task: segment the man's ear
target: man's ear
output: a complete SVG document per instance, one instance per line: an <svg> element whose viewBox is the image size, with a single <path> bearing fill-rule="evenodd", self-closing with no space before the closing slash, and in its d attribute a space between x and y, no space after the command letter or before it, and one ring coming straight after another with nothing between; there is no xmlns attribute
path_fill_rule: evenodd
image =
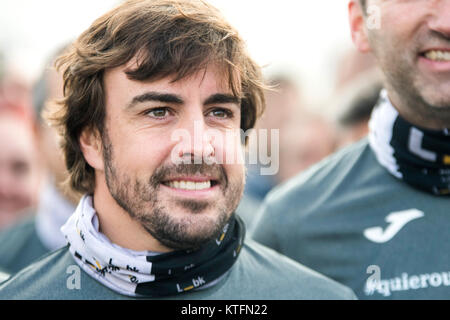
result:
<svg viewBox="0 0 450 320"><path fill-rule="evenodd" d="M359 51L363 53L367 53L371 51L370 44L368 38L367 30L366 25L365 16L359 0L351 0L348 5L349 19L351 34L353 42L356 46Z"/></svg>
<svg viewBox="0 0 450 320"><path fill-rule="evenodd" d="M85 128L82 132L79 139L81 150L86 161L90 166L96 170L103 171L104 169L103 157L102 146L102 141L99 131L91 128Z"/></svg>

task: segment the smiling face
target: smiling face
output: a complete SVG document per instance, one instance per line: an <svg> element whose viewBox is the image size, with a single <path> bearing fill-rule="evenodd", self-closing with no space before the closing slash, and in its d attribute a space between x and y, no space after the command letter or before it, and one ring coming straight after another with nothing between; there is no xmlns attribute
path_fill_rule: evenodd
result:
<svg viewBox="0 0 450 320"><path fill-rule="evenodd" d="M93 137L85 134L80 138L86 160L96 171L96 187L93 200L102 222L115 221L124 212L142 227L140 231L144 230L165 247L171 249L188 249L197 247L217 236L239 203L243 191L245 175L243 161L236 161L232 164L217 164L219 155L233 154L239 158L242 153L239 135L227 139L226 131L240 129L240 103L219 75L224 75L216 68L212 67L175 82L170 78L149 82L130 80L125 73L129 65L106 71L104 78L106 112L105 129L99 142L91 143ZM214 131L214 137L206 135L206 131ZM173 159L183 160L181 164ZM102 145L101 150L94 145ZM107 214L110 218L102 219Z"/></svg>
<svg viewBox="0 0 450 320"><path fill-rule="evenodd" d="M380 28L369 28L362 21L362 13L354 0L350 5L350 18L353 38L360 50L365 52L369 51L373 52L385 76L385 84L391 100L401 115L414 124L434 129L438 129L450 126L450 0L416 0L412 1L396 0L369 0L367 4L369 11L371 7L379 9L364 17L366 21L379 18Z"/></svg>

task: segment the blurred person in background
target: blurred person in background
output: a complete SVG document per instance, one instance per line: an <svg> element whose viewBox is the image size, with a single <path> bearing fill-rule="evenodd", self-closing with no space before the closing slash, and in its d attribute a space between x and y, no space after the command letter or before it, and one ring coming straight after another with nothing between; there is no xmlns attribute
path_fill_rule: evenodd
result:
<svg viewBox="0 0 450 320"><path fill-rule="evenodd" d="M279 172L275 177L278 184L283 183L333 153L336 147L336 133L334 124L321 114L306 110L301 112L297 112L298 115L293 114L292 119L286 122L280 132L280 143Z"/></svg>
<svg viewBox="0 0 450 320"><path fill-rule="evenodd" d="M0 231L27 217L31 214L29 210L37 206L43 174L41 153L39 151L39 132L32 106L32 101L31 85L24 75L8 62L0 48L0 120L1 124L0 145L0 155L2 171L0 175L1 186L0 197Z"/></svg>
<svg viewBox="0 0 450 320"><path fill-rule="evenodd" d="M369 122L371 114L379 99L380 93L383 87L382 81L378 69L373 69L363 73L358 76L341 91L338 100L336 114L336 119L338 130L338 142L337 149L341 148L358 141L367 136L369 132Z"/></svg>
<svg viewBox="0 0 450 320"><path fill-rule="evenodd" d="M75 204L78 200L77 195L64 189L64 183L68 175L65 167L63 154L59 144L59 136L55 129L48 125L42 116L45 108L52 110L57 107L56 102L63 98L63 84L62 77L53 67L53 60L63 52L64 47L52 57L40 77L36 82L33 89L33 102L39 130L39 145L45 171L45 177L40 190L38 205L29 213L30 217L0 232L0 266L12 273L16 272L47 252L55 250L65 245L66 241L60 229L75 209Z"/></svg>
<svg viewBox="0 0 450 320"><path fill-rule="evenodd" d="M247 164L248 174L246 188L243 199L238 210L245 208L242 215L248 226L252 225L254 216L261 204L263 198L272 188L288 180L297 174L323 159L335 150L337 141L335 124L322 114L305 105L307 100L301 94L296 74L278 71L266 76L271 89L265 91L266 105L266 111L256 126L256 130L267 130L267 148L271 161L270 165L278 168L277 173L272 175L261 175L262 164L253 165ZM272 141L270 130L279 130L278 141ZM279 154L269 154L273 151ZM272 144L277 143L277 148Z"/></svg>
<svg viewBox="0 0 450 320"><path fill-rule="evenodd" d="M266 76L266 81L269 85L270 89L265 90L266 107L265 112L258 121L255 127L256 136L249 138L254 139L260 142L259 130L267 130L267 149L263 151L272 162L277 162L264 165L260 163L261 159L258 153L258 163L249 163L249 160L246 161L247 173L247 180L242 200L237 209L237 213L241 215L247 226L252 224L253 218L266 194L275 186L280 182L276 174L270 175L261 174L261 167L273 165L279 168L280 164L279 145L280 141L271 141L271 130L280 130L279 139L283 139L284 135L284 127L292 118L293 113L298 114L301 107L301 94L295 76L286 72L277 70ZM278 155L271 155L272 143L276 143L275 149ZM260 145L258 145L258 152L259 152Z"/></svg>
<svg viewBox="0 0 450 320"><path fill-rule="evenodd" d="M326 104L330 120L334 123L336 130L336 150L359 140L367 135L369 130L368 125L370 115L378 99L382 87L381 80L381 72L373 55L364 54L360 52L352 46L344 51L339 59L337 59L334 80L334 91Z"/></svg>
<svg viewBox="0 0 450 320"><path fill-rule="evenodd" d="M19 106L13 106L0 100L0 229L3 229L29 214L26 209L36 206L38 202L41 173L38 154L36 132L32 118L29 112L26 108Z"/></svg>
<svg viewBox="0 0 450 320"><path fill-rule="evenodd" d="M12 67L5 64L2 71L0 70L3 74L0 78L0 99L2 102L4 104L12 106L20 106L20 108L24 108L32 114L32 97L31 88L28 82L23 75Z"/></svg>
<svg viewBox="0 0 450 320"><path fill-rule="evenodd" d="M339 95L341 91L345 92L347 87L353 86L356 81L363 79L361 76L366 75L370 76L374 69L379 69L376 63L374 56L361 53L356 48L352 47L344 51L339 59L337 59L336 66L335 83L334 87L335 95Z"/></svg>
<svg viewBox="0 0 450 320"><path fill-rule="evenodd" d="M254 239L352 288L360 299L448 299L450 295L450 243L449 239L450 221L449 208L450 198L450 0L424 1L384 0L349 0L348 10L352 40L361 53L373 53L382 72L383 88L369 120L369 136L345 148L268 195L254 223L252 233Z"/></svg>
<svg viewBox="0 0 450 320"><path fill-rule="evenodd" d="M294 114L299 114L299 111L302 107L302 99L298 85L293 76L280 72L267 76L267 82L271 88L265 91L266 107L265 112L257 123L255 128L256 132L263 130L267 130L267 151L269 157L272 149L272 143L279 144L279 141L271 141L271 130L280 130L279 138L282 139L282 132L285 125L291 121ZM260 168L263 165L259 163L257 164L248 164L248 174L245 194L253 198L258 201L262 201L267 193L278 183L276 176L272 175L261 175ZM277 161L279 157L272 157L272 161ZM279 150L279 145L274 149Z"/></svg>

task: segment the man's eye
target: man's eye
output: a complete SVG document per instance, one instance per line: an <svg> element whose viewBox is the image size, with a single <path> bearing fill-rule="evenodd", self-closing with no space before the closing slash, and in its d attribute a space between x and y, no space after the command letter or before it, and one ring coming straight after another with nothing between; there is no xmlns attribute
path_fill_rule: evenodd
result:
<svg viewBox="0 0 450 320"><path fill-rule="evenodd" d="M163 118L168 116L169 114L169 110L166 108L157 108L155 109L149 110L146 114L154 118Z"/></svg>
<svg viewBox="0 0 450 320"><path fill-rule="evenodd" d="M222 119L228 118L232 118L233 115L231 111L224 109L214 109L216 110L212 110L209 114L214 117L219 118L224 118Z"/></svg>

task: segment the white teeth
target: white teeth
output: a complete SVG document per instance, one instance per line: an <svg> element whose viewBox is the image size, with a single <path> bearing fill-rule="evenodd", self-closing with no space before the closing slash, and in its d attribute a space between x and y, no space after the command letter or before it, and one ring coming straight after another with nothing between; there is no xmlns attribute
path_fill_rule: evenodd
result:
<svg viewBox="0 0 450 320"><path fill-rule="evenodd" d="M450 51L443 51L433 50L425 53L425 57L431 60L436 61L450 61Z"/></svg>
<svg viewBox="0 0 450 320"><path fill-rule="evenodd" d="M178 189L189 190L200 190L207 189L211 187L211 181L207 180L209 181L202 182L184 181L170 181L168 185L172 188Z"/></svg>
<svg viewBox="0 0 450 320"><path fill-rule="evenodd" d="M186 189L191 190L195 190L196 188L196 184L193 182L187 182L186 185Z"/></svg>
<svg viewBox="0 0 450 320"><path fill-rule="evenodd" d="M211 183L209 180L204 182L199 183L195 183L195 187L197 191L198 190L207 189L211 187Z"/></svg>

